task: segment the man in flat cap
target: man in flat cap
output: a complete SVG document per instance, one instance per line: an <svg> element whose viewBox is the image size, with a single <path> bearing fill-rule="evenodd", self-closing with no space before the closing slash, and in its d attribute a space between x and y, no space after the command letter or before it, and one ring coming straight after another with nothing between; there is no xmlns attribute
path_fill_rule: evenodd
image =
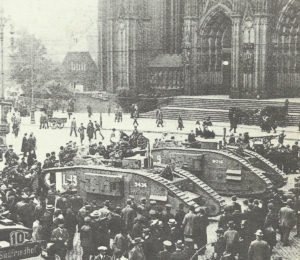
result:
<svg viewBox="0 0 300 260"><path fill-rule="evenodd" d="M158 259L161 260L170 260L171 258L171 254L172 242L167 240L163 242L163 251L159 252L158 255Z"/></svg>
<svg viewBox="0 0 300 260"><path fill-rule="evenodd" d="M106 246L101 246L97 248L99 249L98 250L99 254L95 257L95 260L111 260L111 257L107 255L107 250L108 250Z"/></svg>
<svg viewBox="0 0 300 260"><path fill-rule="evenodd" d="M224 253L226 248L226 241L224 237L224 230L223 228L219 228L216 230L217 236L217 240L214 244L214 259L216 260L220 260Z"/></svg>

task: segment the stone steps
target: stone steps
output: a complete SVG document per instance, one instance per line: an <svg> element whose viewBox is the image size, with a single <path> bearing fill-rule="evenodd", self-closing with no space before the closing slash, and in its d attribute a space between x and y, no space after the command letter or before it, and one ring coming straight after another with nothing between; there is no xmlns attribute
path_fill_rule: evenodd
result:
<svg viewBox="0 0 300 260"><path fill-rule="evenodd" d="M177 120L179 115L181 115L182 119L185 120L194 121L198 120L203 121L206 117L210 116L212 121L215 122L229 122L228 115L228 111L221 109L223 110L209 109L197 109L189 108L169 107L170 106L161 108L163 115L164 119L168 119ZM293 126L297 125L300 120L300 114L292 114L294 115L289 115L288 120L288 124L289 126ZM154 118L156 117L156 113L155 111L151 111L146 113L140 114L141 119L142 118Z"/></svg>
<svg viewBox="0 0 300 260"><path fill-rule="evenodd" d="M220 107L227 110L231 107L240 107L246 109L253 109L262 108L268 106L284 106L284 101L274 101L260 100L226 99L214 99L204 98L198 97L200 98L182 97L174 97L173 101L168 105L178 107L201 108L213 109ZM300 114L300 103L290 102L289 105L289 113L295 113Z"/></svg>
<svg viewBox="0 0 300 260"><path fill-rule="evenodd" d="M284 101L249 100L227 99L215 99L196 97L174 97L172 101L166 106L161 108L163 115L165 119L170 119L177 120L180 114L184 120L189 120L194 121L199 120L203 121L206 117L210 116L213 122L229 122L228 115L230 107L238 107L244 109L251 109L251 110L263 108L267 106L284 106ZM288 125L293 126L297 125L300 121L300 103L290 102L289 105L289 110ZM139 115L143 118L155 118L156 114L155 111L152 111Z"/></svg>

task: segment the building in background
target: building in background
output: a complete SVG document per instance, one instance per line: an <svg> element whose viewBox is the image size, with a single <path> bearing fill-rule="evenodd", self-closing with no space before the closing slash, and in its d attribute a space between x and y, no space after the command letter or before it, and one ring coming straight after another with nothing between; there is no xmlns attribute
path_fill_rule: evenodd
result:
<svg viewBox="0 0 300 260"><path fill-rule="evenodd" d="M97 79L98 75L98 69L96 65L89 52L68 52L63 62L63 67L65 78L69 83L69 84L73 86L75 91L81 92L90 91L94 91L98 89Z"/></svg>
<svg viewBox="0 0 300 260"><path fill-rule="evenodd" d="M300 5L298 0L150 0L137 0L133 1L121 0L99 0L98 17L98 54L99 84L102 89L114 93L121 88L133 88L142 89L154 87L156 89L165 88L161 93L168 94L168 87L173 86L170 92L174 92L174 87L179 88L175 92L187 95L228 95L232 98L258 98L291 97L300 96ZM169 73L171 66L167 63L168 68L161 67L159 72L157 66L151 67L156 59L165 60L164 55L180 55L182 59L182 69L174 69ZM166 74L163 84L153 78ZM180 86L176 83L180 78L184 78ZM178 59L173 59L177 62L173 68L178 66ZM159 86L152 86L156 81Z"/></svg>

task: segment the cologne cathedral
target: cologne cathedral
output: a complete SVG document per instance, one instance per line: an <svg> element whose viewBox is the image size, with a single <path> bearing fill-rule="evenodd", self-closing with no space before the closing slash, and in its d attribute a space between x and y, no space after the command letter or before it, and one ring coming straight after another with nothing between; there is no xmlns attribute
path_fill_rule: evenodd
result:
<svg viewBox="0 0 300 260"><path fill-rule="evenodd" d="M147 89L162 95L228 95L232 98L271 98L300 96L300 0L99 0L98 32L100 85L102 89L114 93L119 89L135 88L140 90Z"/></svg>

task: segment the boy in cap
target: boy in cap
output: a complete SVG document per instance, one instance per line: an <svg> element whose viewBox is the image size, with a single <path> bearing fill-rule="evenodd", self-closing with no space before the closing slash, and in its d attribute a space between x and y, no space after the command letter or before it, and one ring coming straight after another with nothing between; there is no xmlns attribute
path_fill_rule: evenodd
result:
<svg viewBox="0 0 300 260"><path fill-rule="evenodd" d="M214 259L216 260L220 260L224 253L226 248L226 241L224 237L224 230L223 228L219 228L216 230L217 236L217 240L214 244Z"/></svg>

